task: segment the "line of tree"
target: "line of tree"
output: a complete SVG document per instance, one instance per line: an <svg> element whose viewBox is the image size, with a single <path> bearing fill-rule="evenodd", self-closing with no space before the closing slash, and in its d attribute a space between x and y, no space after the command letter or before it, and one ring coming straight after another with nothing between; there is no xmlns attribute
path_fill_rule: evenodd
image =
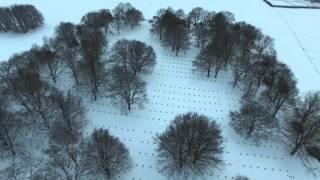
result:
<svg viewBox="0 0 320 180"><path fill-rule="evenodd" d="M41 13L32 5L26 4L28 5L15 5L8 7L0 7L0 32L9 32L22 33L26 33L29 31L39 27L43 25L44 21L44 19Z"/></svg>

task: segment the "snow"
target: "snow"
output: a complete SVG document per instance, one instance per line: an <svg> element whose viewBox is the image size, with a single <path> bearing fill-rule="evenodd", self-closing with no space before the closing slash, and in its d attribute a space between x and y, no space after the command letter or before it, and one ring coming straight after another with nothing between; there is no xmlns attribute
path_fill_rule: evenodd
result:
<svg viewBox="0 0 320 180"><path fill-rule="evenodd" d="M238 136L228 125L229 120L228 116L229 111L239 109L239 101L241 93L238 89L233 89L230 84L231 78L228 72L220 73L217 79L204 77L206 76L192 72L192 62L198 50L193 47L186 53L177 57L168 50L160 46L158 40L150 35L149 31L150 25L145 21L142 26L133 31L121 32L120 36L110 35L109 47L117 40L124 38L141 40L154 47L157 57L157 63L152 73L143 77L148 84L148 102L143 109L135 109L127 115L122 114L120 110L108 98L101 98L96 102L92 102L89 98L85 98L86 105L90 122L86 131L87 135L91 133L93 128L106 127L111 133L121 139L128 147L134 163L134 168L119 179L139 179L144 180L149 179L160 180L168 178L158 172L154 140L155 135L164 131L175 115L191 111L195 111L206 115L218 121L221 125L225 139L224 146L225 146L224 159L226 164L222 170L208 176L200 177L200 179L231 179L239 174L248 176L253 179L261 180L266 179L284 180L289 179L317 179L307 172L298 159L289 156L282 144L270 143L265 143L260 146L253 145ZM158 9L170 6L175 9L182 8L188 13L193 7L199 6L216 11L226 10L234 13L237 21L246 21L262 29L267 34L275 39L275 44L280 60L289 65L298 80L298 87L302 94L310 90L320 89L320 48L316 44L320 38L317 32L320 26L320 10L300 10L275 9L268 6L261 0L247 0L243 1L225 0L160 0L133 0L129 2L142 11L147 19L155 15ZM0 34L0 60L7 60L12 54L29 49L33 43L41 44L43 36L51 36L54 31L54 27L62 21L80 22L81 17L89 11L105 8L111 9L115 7L119 1L113 0L86 0L81 1L71 0L66 1L60 0L51 1L43 0L1 0L0 6L7 6L15 3L30 3L35 5L43 14L45 18L45 25L39 29L24 35L10 34ZM69 81L63 80L62 85L67 86Z"/></svg>

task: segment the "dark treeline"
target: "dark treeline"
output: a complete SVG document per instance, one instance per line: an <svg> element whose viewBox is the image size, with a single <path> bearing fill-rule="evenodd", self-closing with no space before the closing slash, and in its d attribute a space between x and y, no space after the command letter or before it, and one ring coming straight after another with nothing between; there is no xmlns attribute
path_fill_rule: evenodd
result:
<svg viewBox="0 0 320 180"><path fill-rule="evenodd" d="M32 5L12 5L14 6L6 7L0 7L0 32L9 32L9 31L17 33L25 33L42 25L43 25L44 18L43 17L41 13Z"/></svg>

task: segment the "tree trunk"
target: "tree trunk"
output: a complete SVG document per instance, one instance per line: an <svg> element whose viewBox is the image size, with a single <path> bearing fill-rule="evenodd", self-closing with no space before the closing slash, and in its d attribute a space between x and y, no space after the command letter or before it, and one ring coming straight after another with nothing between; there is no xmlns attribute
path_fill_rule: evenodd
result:
<svg viewBox="0 0 320 180"><path fill-rule="evenodd" d="M55 72L54 74L53 69L49 63L48 62L48 66L52 80L53 80L54 84L56 84L57 78L55 75Z"/></svg>
<svg viewBox="0 0 320 180"><path fill-rule="evenodd" d="M79 81L76 71L73 69L71 69L74 79L76 83L76 85L79 85Z"/></svg>
<svg viewBox="0 0 320 180"><path fill-rule="evenodd" d="M6 127L4 123L3 124L1 120L0 119L0 123L2 127L0 128L4 131L4 135L0 135L2 136L6 136L2 138L1 136L2 140L3 139L5 146L9 146L10 151L14 157L16 154L13 143L10 137L9 132L8 132Z"/></svg>
<svg viewBox="0 0 320 180"><path fill-rule="evenodd" d="M131 108L131 104L128 102L127 106L128 104L128 109L130 112Z"/></svg>
<svg viewBox="0 0 320 180"><path fill-rule="evenodd" d="M120 30L120 25L121 24L117 23L117 31L118 35L121 33L119 32Z"/></svg>
<svg viewBox="0 0 320 180"><path fill-rule="evenodd" d="M276 107L273 114L272 113L272 117L276 117L277 114L280 108L281 107Z"/></svg>
<svg viewBox="0 0 320 180"><path fill-rule="evenodd" d="M297 146L296 144L293 150L292 148L292 151L290 153L291 156L295 155L299 148L298 144Z"/></svg>
<svg viewBox="0 0 320 180"><path fill-rule="evenodd" d="M235 88L237 86L238 82L238 76L235 76L233 82L233 88Z"/></svg>

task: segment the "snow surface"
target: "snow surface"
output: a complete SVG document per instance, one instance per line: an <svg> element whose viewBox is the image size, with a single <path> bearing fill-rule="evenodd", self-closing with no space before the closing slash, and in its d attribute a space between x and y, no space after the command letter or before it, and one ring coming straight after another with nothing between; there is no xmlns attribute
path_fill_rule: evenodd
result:
<svg viewBox="0 0 320 180"><path fill-rule="evenodd" d="M144 109L135 109L127 115L123 115L119 109L108 98L100 98L97 102L93 102L89 99L85 99L90 121L89 126L86 130L86 134L90 134L93 128L105 127L114 135L120 138L128 147L134 163L134 168L120 179L147 180L151 178L155 180L168 179L158 172L155 149L154 138L156 134L164 131L175 115L191 111L202 113L217 120L221 125L223 131L225 151L224 155L225 165L221 172L198 178L202 179L231 179L239 174L248 176L253 179L261 180L266 179L281 180L292 179L303 180L316 179L304 169L299 160L288 155L282 144L266 143L258 147L237 136L228 125L229 120L228 115L230 110L239 110L240 91L232 88L230 84L231 78L229 73L220 73L217 79L212 78L208 79L203 75L192 72L192 61L198 50L192 47L188 52L177 57L168 50L160 46L158 40L150 35L149 31L150 25L145 21L142 26L133 31L121 32L121 36L109 35L109 47L117 40L124 38L141 40L154 47L157 57L157 63L152 74L144 76L148 84L147 88L149 100ZM182 8L188 13L193 7L199 6L216 11L226 10L234 13L237 21L244 20L262 29L267 34L274 38L280 60L288 64L298 79L298 86L302 93L311 90L320 89L320 48L316 44L320 38L317 31L320 26L320 10L301 10L273 9L260 0L246 0L242 1L222 0L133 0L130 3L142 11L146 18L151 18L158 9L170 6L175 9ZM30 3L35 5L43 14L45 18L45 26L25 35L9 34L0 34L0 60L7 60L12 54L29 49L33 43L41 44L42 36L51 36L54 31L54 27L62 21L70 21L78 24L81 17L89 11L105 8L112 9L118 4L118 0L57 0L53 1L43 0L0 0L0 6L7 6L16 3ZM70 81L64 79L61 83L66 87Z"/></svg>

